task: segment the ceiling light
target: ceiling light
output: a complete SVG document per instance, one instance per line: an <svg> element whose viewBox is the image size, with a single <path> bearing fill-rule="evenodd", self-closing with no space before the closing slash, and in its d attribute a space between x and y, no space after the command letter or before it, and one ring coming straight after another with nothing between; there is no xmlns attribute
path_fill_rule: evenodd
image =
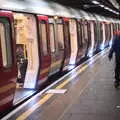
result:
<svg viewBox="0 0 120 120"><path fill-rule="evenodd" d="M105 6L100 4L100 5L98 6L103 7Z"/></svg>
<svg viewBox="0 0 120 120"><path fill-rule="evenodd" d="M92 2L92 3L97 4L99 4L99 2L94 0Z"/></svg>

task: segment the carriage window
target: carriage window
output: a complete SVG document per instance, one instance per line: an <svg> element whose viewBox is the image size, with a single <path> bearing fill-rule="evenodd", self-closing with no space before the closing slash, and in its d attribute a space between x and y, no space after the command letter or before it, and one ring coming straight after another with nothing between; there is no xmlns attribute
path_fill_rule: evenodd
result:
<svg viewBox="0 0 120 120"><path fill-rule="evenodd" d="M41 27L40 31L41 29L41 35L40 33L41 37L42 43L43 54L46 55L47 55L48 51L47 46L47 35L46 37L47 34L45 21L41 21L41 23L39 27Z"/></svg>
<svg viewBox="0 0 120 120"><path fill-rule="evenodd" d="M10 34L10 25L8 21L9 20L7 20L4 18L0 18L0 21L2 21L2 23L0 23L0 40L2 55L3 67L7 68L12 66L12 61L11 46L11 42L10 44L11 40L10 37L11 39Z"/></svg>
<svg viewBox="0 0 120 120"><path fill-rule="evenodd" d="M49 24L50 30L50 44L51 52L55 52L55 37L54 34L55 36L54 29L54 25L53 24Z"/></svg>
<svg viewBox="0 0 120 120"><path fill-rule="evenodd" d="M63 29L63 25L61 24L57 24L56 33L57 35L58 45L60 49L64 49L64 38Z"/></svg>

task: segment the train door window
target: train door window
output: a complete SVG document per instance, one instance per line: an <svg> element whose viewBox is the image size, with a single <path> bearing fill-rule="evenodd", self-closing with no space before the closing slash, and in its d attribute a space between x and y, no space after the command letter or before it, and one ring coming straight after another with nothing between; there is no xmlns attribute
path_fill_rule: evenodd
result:
<svg viewBox="0 0 120 120"><path fill-rule="evenodd" d="M104 43L106 39L106 35L105 37L106 34L105 29L105 24L103 22L102 24L103 36L103 43Z"/></svg>
<svg viewBox="0 0 120 120"><path fill-rule="evenodd" d="M112 35L111 34L111 24L109 24L109 40L110 40Z"/></svg>
<svg viewBox="0 0 120 120"><path fill-rule="evenodd" d="M43 48L42 46L43 54L46 55L48 54L47 41L47 35L46 22L45 21L41 21L40 25L39 23L40 31L42 33L40 33L42 44Z"/></svg>
<svg viewBox="0 0 120 120"><path fill-rule="evenodd" d="M3 67L8 68L12 66L12 56L11 47L11 43L10 28L10 24L8 20L4 18L0 18L0 40L2 55L2 60L3 64L2 62L3 66Z"/></svg>
<svg viewBox="0 0 120 120"><path fill-rule="evenodd" d="M79 45L82 46L82 32L81 27L81 23L78 23L78 31L79 41Z"/></svg>
<svg viewBox="0 0 120 120"><path fill-rule="evenodd" d="M119 30L119 24L117 22L117 30Z"/></svg>
<svg viewBox="0 0 120 120"><path fill-rule="evenodd" d="M120 30L120 24L118 22L118 30Z"/></svg>
<svg viewBox="0 0 120 120"><path fill-rule="evenodd" d="M55 53L55 37L54 24L49 24L50 32L50 46L52 54L54 51Z"/></svg>
<svg viewBox="0 0 120 120"><path fill-rule="evenodd" d="M108 25L109 37L108 39L110 40L111 36L111 28L109 23Z"/></svg>
<svg viewBox="0 0 120 120"><path fill-rule="evenodd" d="M82 39L82 45L84 42L84 23L82 23L81 28L81 29L82 35L81 33Z"/></svg>
<svg viewBox="0 0 120 120"><path fill-rule="evenodd" d="M113 37L113 32L114 34L113 30L114 32L113 28L113 24L111 24L111 40Z"/></svg>
<svg viewBox="0 0 120 120"><path fill-rule="evenodd" d="M108 39L108 27L106 23L105 25L105 37L107 41Z"/></svg>
<svg viewBox="0 0 120 120"><path fill-rule="evenodd" d="M65 41L68 43L66 45L68 46L65 48L68 48L70 52L70 40L69 27L69 23L67 21L64 25L64 29Z"/></svg>
<svg viewBox="0 0 120 120"><path fill-rule="evenodd" d="M114 25L115 31L117 31L116 22Z"/></svg>
<svg viewBox="0 0 120 120"><path fill-rule="evenodd" d="M109 24L107 24L107 26L108 38L107 38L109 41L110 37L110 31Z"/></svg>
<svg viewBox="0 0 120 120"><path fill-rule="evenodd" d="M94 20L94 33L95 45L95 49L97 46L97 40L99 39L97 39L99 36L99 29L97 29L97 24ZM99 25L98 24L98 26L99 26Z"/></svg>
<svg viewBox="0 0 120 120"><path fill-rule="evenodd" d="M113 22L113 35L115 31L115 26Z"/></svg>
<svg viewBox="0 0 120 120"><path fill-rule="evenodd" d="M104 24L100 23L100 41L103 41L103 25Z"/></svg>
<svg viewBox="0 0 120 120"><path fill-rule="evenodd" d="M95 40L95 38L94 27L94 23L92 21L90 24L91 31L90 29L91 33L91 47L94 48Z"/></svg>
<svg viewBox="0 0 120 120"><path fill-rule="evenodd" d="M63 28L63 24L57 24L56 27L56 36L58 41L58 45L59 49L64 49L64 39Z"/></svg>
<svg viewBox="0 0 120 120"><path fill-rule="evenodd" d="M87 22L85 22L84 27L84 42L88 41L88 26Z"/></svg>

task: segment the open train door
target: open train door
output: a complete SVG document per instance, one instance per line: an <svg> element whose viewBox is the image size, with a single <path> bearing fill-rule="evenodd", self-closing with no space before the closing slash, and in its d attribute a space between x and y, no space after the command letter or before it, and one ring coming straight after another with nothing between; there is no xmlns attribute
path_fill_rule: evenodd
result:
<svg viewBox="0 0 120 120"><path fill-rule="evenodd" d="M69 18L63 18L64 24L64 47L65 45L64 50L64 61L63 59L62 69L63 71L68 69L69 65L70 58L71 54L70 42L70 38L69 27Z"/></svg>
<svg viewBox="0 0 120 120"><path fill-rule="evenodd" d="M12 106L13 102L14 95L16 86L17 70L17 68L15 60L15 42L13 34L13 16L12 12L4 11L0 11L0 78L1 76L0 83L0 113L1 113L5 110L6 110Z"/></svg>
<svg viewBox="0 0 120 120"><path fill-rule="evenodd" d="M69 64L73 66L73 68L76 63L77 54L78 50L78 46L77 33L77 26L76 22L78 22L74 19L72 19L69 21L70 35L70 39L71 49L71 53L70 60ZM72 68L72 67L71 66L71 68Z"/></svg>
<svg viewBox="0 0 120 120"><path fill-rule="evenodd" d="M38 15L37 20L38 18L39 30L39 46L40 56L39 54L40 60L40 70L39 79L37 83L37 86L39 86L39 85L47 80L49 71L50 71L51 59L50 45L49 38L49 30L48 21L48 17L46 16Z"/></svg>

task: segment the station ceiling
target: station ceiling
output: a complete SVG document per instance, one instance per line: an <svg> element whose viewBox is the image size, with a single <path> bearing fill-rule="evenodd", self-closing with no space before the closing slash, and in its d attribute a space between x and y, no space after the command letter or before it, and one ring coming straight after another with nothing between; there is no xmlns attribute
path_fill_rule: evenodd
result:
<svg viewBox="0 0 120 120"><path fill-rule="evenodd" d="M120 18L120 15L117 13L120 13L120 0L51 0L51 1L59 3L63 5L79 9L84 9L82 10L88 11L94 13L100 14L105 16L114 17ZM102 4L102 8L101 6Z"/></svg>

